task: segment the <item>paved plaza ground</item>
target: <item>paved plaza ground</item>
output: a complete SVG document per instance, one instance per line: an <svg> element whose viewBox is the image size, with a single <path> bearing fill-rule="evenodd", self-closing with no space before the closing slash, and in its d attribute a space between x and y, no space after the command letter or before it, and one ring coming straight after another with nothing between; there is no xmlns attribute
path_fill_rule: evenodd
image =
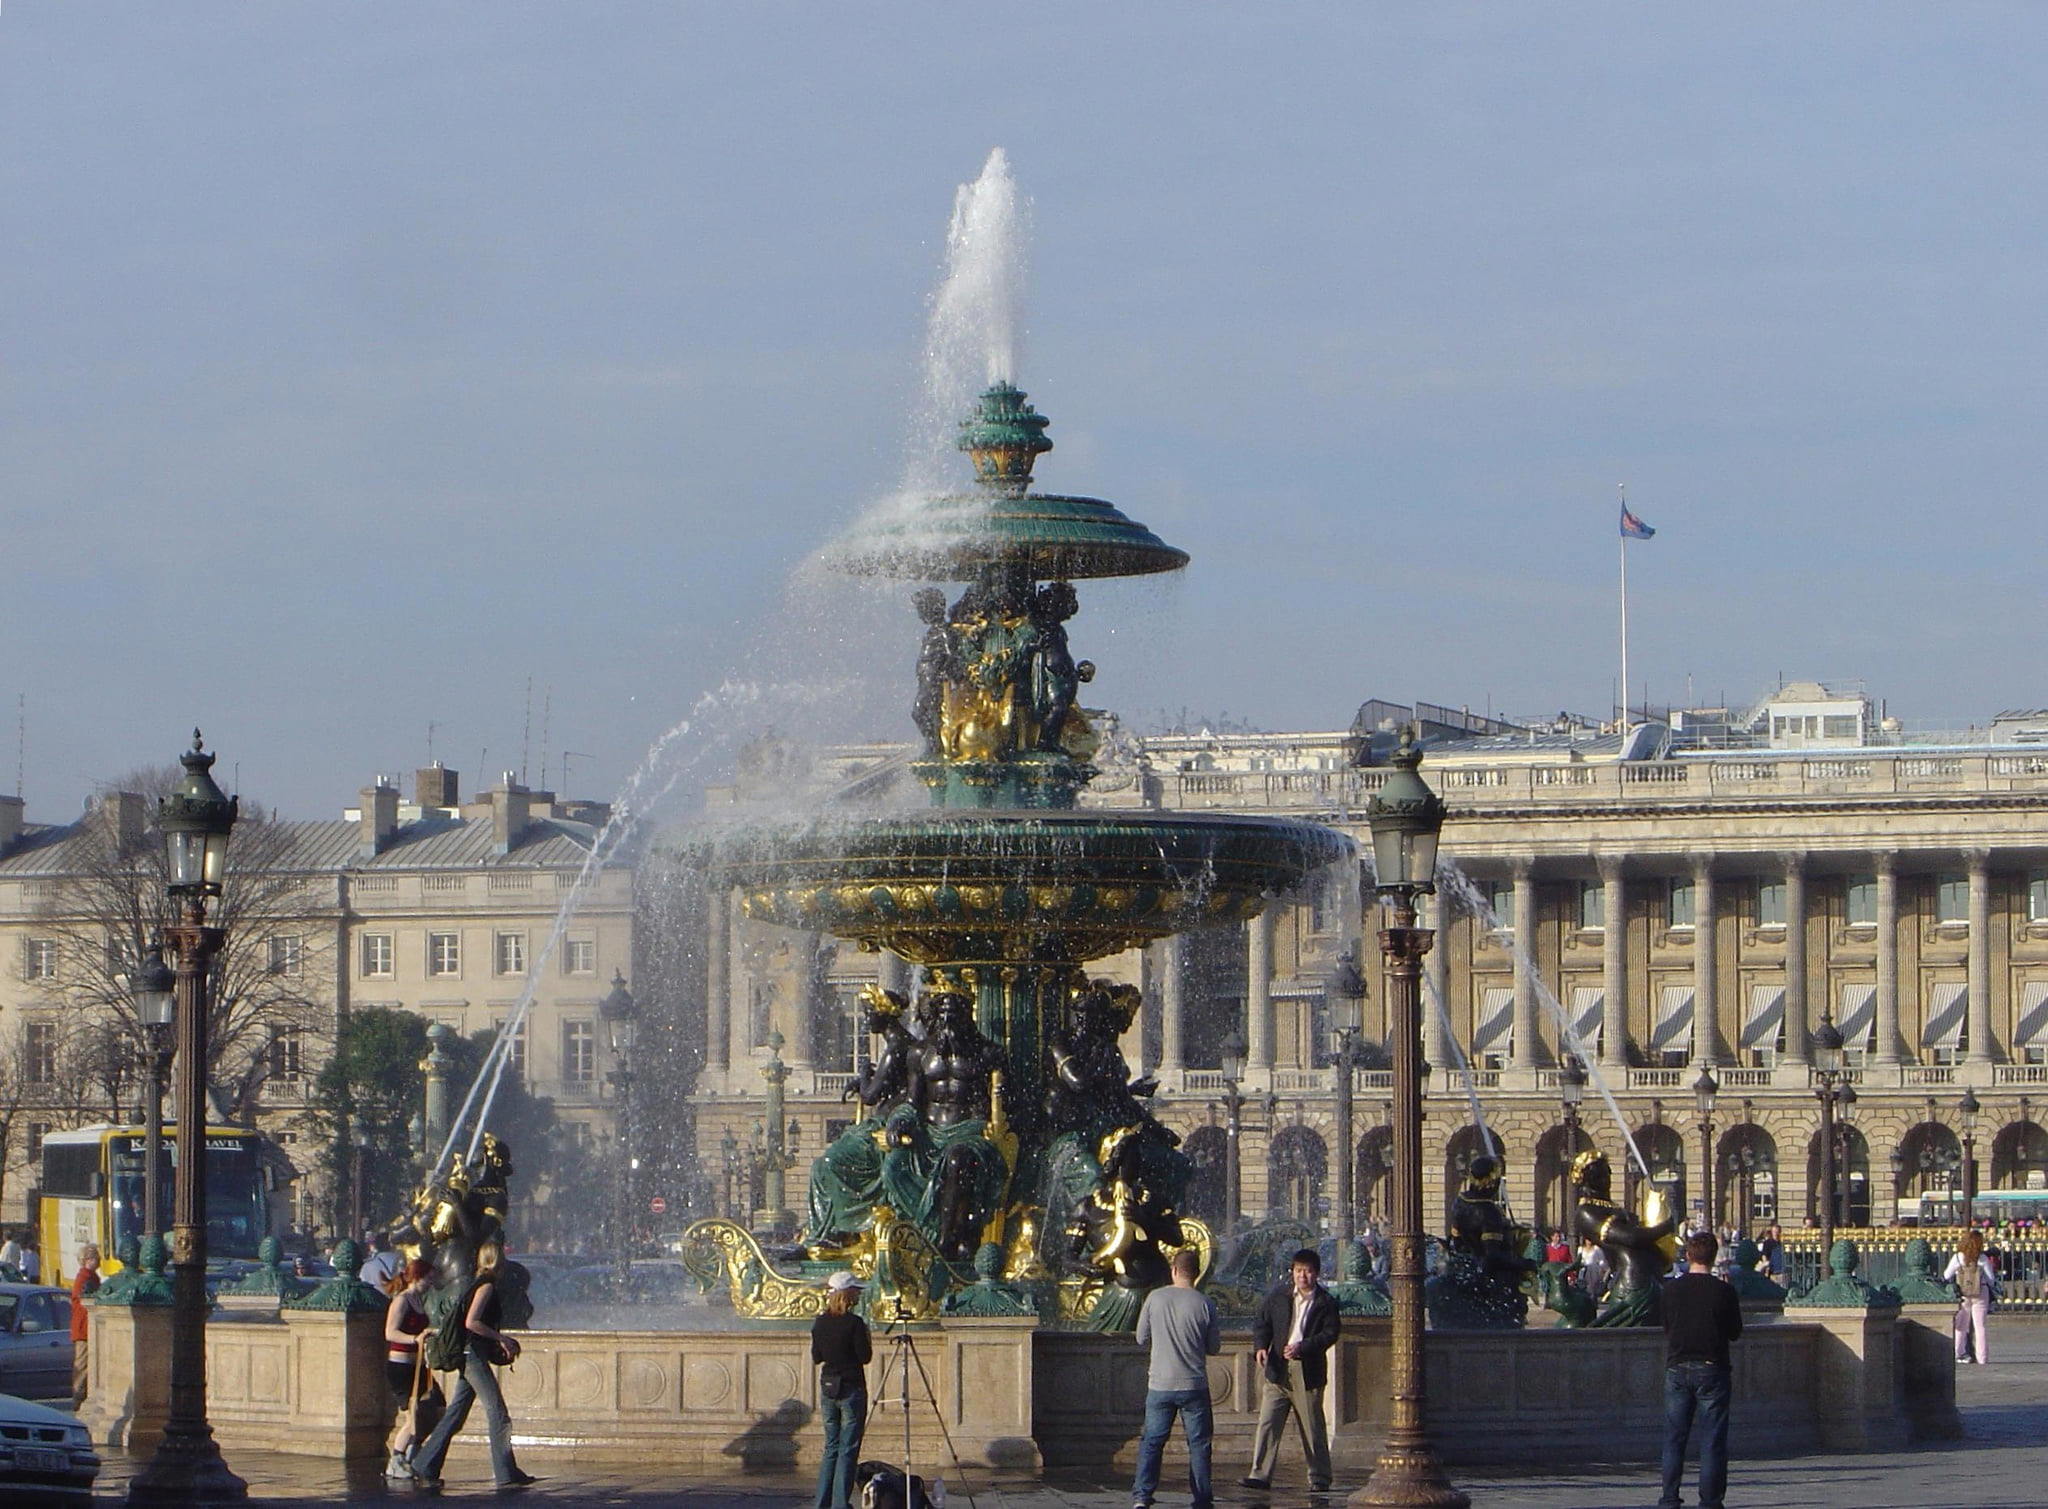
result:
<svg viewBox="0 0 2048 1509"><path fill-rule="evenodd" d="M1897 1454L1845 1454L1744 1462L1738 1436L1728 1498L1731 1509L1802 1509L1807 1506L1901 1509L1937 1506L2007 1509L2048 1504L2048 1320L2001 1318L1993 1320L1994 1362L1960 1370L1957 1391L1967 1439ZM537 1451L525 1463L544 1480L516 1497L555 1509L619 1505L639 1509L670 1505L702 1509L801 1509L810 1503L810 1481L793 1477L738 1476L681 1483L652 1463L637 1471L556 1465ZM1654 1468L1631 1466L1523 1474L1477 1469L1455 1475L1478 1509L1647 1509L1658 1498ZM254 1504L425 1502L417 1491L386 1488L370 1466L344 1477L327 1462L272 1454L233 1453L230 1464L249 1481ZM951 1509L1120 1509L1129 1504L1129 1480L1009 1480L947 1474ZM1218 1463L1218 1503L1234 1509L1286 1509L1290 1505L1341 1506L1348 1484L1325 1500L1283 1482L1270 1496L1234 1487L1244 1465L1226 1460ZM447 1464L444 1499L495 1498L483 1449L458 1446ZM99 1485L101 1498L119 1498L134 1464L112 1457ZM1187 1509L1184 1494L1162 1493L1161 1509ZM1690 1467L1685 1502L1696 1502Z"/></svg>

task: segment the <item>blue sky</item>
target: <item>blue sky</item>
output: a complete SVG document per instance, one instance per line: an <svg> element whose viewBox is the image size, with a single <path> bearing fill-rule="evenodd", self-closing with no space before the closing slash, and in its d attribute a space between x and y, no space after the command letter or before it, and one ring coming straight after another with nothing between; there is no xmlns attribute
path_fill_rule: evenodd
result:
<svg viewBox="0 0 2048 1509"><path fill-rule="evenodd" d="M1054 422L1046 485L1110 497L1195 556L1182 581L1089 589L1076 647L1103 667L1092 694L1140 721L1182 706L1273 727L1340 726L1369 694L1533 712L1606 706L1615 674L1615 482L1660 533L1632 551L1633 672L1655 698L1755 696L1779 676L1862 677L1905 718L1952 723L2048 699L2031 546L2042 447L2046 8L2034 5L1034 6L190 4L120 8L15 0L0 10L0 484L10 557L0 698L27 698L30 814L61 817L98 781L170 755L196 718L252 793L306 816L334 811L371 775L441 755L471 778L540 757L540 701L552 686L551 747L582 751L574 786L604 795L701 692L743 666L793 564L893 482L951 193L1001 144L1035 205L1024 385ZM903 734L912 620L837 654L874 657L881 687L820 717L831 733Z"/></svg>

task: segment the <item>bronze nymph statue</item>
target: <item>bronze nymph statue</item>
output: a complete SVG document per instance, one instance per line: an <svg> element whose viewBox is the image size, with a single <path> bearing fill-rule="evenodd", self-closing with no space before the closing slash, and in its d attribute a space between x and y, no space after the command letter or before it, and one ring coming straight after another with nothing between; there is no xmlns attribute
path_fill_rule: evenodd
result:
<svg viewBox="0 0 2048 1509"><path fill-rule="evenodd" d="M1656 1288L1668 1270L1676 1251L1673 1220L1648 1222L1611 1199L1611 1166L1597 1149L1580 1153L1571 1164L1571 1179L1580 1194L1574 1216L1574 1233L1600 1246L1608 1257L1614 1276L1609 1302L1590 1324L1605 1327L1645 1325L1653 1323Z"/></svg>

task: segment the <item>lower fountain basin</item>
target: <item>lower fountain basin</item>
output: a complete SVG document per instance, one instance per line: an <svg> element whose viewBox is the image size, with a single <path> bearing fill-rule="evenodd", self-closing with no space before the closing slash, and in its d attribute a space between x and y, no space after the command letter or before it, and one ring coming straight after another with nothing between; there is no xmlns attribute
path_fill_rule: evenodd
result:
<svg viewBox="0 0 2048 1509"><path fill-rule="evenodd" d="M935 811L749 832L727 840L720 858L751 919L847 937L925 964L980 959L1080 963L1192 928L1244 920L1315 871L1356 852L1352 840L1334 830L1297 820L1235 816L1154 816L1094 811Z"/></svg>

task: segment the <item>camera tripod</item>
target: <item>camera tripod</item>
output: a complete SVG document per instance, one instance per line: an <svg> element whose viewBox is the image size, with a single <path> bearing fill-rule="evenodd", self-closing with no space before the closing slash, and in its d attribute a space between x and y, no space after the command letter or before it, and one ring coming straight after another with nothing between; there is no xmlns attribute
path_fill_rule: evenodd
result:
<svg viewBox="0 0 2048 1509"><path fill-rule="evenodd" d="M937 1425L957 1481L971 1508L978 1509L971 1491L966 1486L964 1467L959 1458L929 1376L916 1345L916 1337L908 1327L910 1315L900 1299L896 1303L896 1312L884 1333L891 1348L891 1357L884 1363L869 1411L869 1422L893 1401L902 1410L903 1432L901 1467L904 1509L936 1509L929 1501L917 1503L912 1472L912 1411L911 1372L913 1367L922 1386L924 1401ZM891 1401L887 1394L891 1370L896 1372L899 1386L898 1399Z"/></svg>

